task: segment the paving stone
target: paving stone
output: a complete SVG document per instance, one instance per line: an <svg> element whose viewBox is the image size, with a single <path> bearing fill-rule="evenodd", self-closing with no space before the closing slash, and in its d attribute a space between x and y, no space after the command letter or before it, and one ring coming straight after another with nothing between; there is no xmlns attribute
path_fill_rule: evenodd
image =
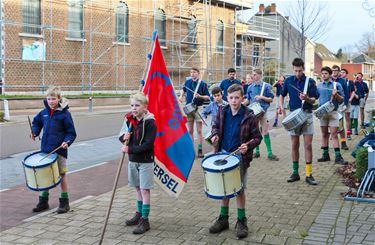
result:
<svg viewBox="0 0 375 245"><path fill-rule="evenodd" d="M270 235L266 235L263 240L262 242L266 244L273 244L278 245L285 244L287 239L286 237L282 237Z"/></svg>
<svg viewBox="0 0 375 245"><path fill-rule="evenodd" d="M57 243L56 240L48 239L40 239L31 244L34 245L52 245Z"/></svg>
<svg viewBox="0 0 375 245"><path fill-rule="evenodd" d="M144 235L138 240L137 241L137 242L146 243L152 244L156 244L160 242L162 239L163 238L153 236L145 235Z"/></svg>
<svg viewBox="0 0 375 245"><path fill-rule="evenodd" d="M29 237L23 236L25 237L21 237L21 238L14 241L12 241L16 244L30 244L38 240L37 238L33 237Z"/></svg>
<svg viewBox="0 0 375 245"><path fill-rule="evenodd" d="M13 234L1 234L0 241L1 243L6 242L10 242L21 238L21 236Z"/></svg>
<svg viewBox="0 0 375 245"><path fill-rule="evenodd" d="M74 241L74 243L90 244L97 244L100 238L98 237L86 236L82 236L84 237L79 238Z"/></svg>
<svg viewBox="0 0 375 245"><path fill-rule="evenodd" d="M288 245L298 245L302 244L303 240L303 239L292 238L288 238L285 244Z"/></svg>

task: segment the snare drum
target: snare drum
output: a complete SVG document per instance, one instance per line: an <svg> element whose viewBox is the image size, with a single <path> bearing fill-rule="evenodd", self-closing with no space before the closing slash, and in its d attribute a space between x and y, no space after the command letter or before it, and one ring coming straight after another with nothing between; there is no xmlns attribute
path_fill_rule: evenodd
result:
<svg viewBox="0 0 375 245"><path fill-rule="evenodd" d="M229 156L226 160L221 160L230 154L221 152L207 156L202 161L202 166L204 174L205 192L208 197L213 199L217 199L232 198L236 196L240 193L242 189L242 185L240 173L240 158L235 155Z"/></svg>
<svg viewBox="0 0 375 245"><path fill-rule="evenodd" d="M300 108L291 112L288 116L283 119L282 124L286 130L291 131L301 126L307 121L308 117L306 113Z"/></svg>
<svg viewBox="0 0 375 245"><path fill-rule="evenodd" d="M183 108L183 112L184 110L185 115L189 115L195 112L197 109L196 105L195 105L191 103L188 104L186 104Z"/></svg>
<svg viewBox="0 0 375 245"><path fill-rule="evenodd" d="M41 191L48 190L58 185L61 181L61 177L59 171L57 159L58 155L54 153L42 160L41 159L47 155L47 153L39 152L35 152L25 157L25 158L22 162L24 169L26 184L29 189L36 191Z"/></svg>
<svg viewBox="0 0 375 245"><path fill-rule="evenodd" d="M325 103L318 108L314 113L315 116L319 119L320 119L325 115L328 113L332 112L335 108L334 104L330 101L329 101Z"/></svg>
<svg viewBox="0 0 375 245"><path fill-rule="evenodd" d="M252 103L247 107L253 111L255 116L257 117L261 117L263 116L265 112L261 106L260 103L256 102Z"/></svg>

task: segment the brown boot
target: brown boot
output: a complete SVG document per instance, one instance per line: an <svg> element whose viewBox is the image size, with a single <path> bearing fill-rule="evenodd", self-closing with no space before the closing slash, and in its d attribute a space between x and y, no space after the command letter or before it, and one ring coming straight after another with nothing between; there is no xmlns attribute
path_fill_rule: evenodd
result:
<svg viewBox="0 0 375 245"><path fill-rule="evenodd" d="M33 208L33 212L40 212L46 210L50 209L49 208L48 199L49 201L48 197L43 197L39 196L39 201L35 208Z"/></svg>
<svg viewBox="0 0 375 245"><path fill-rule="evenodd" d="M136 212L134 216L132 218L125 221L126 226L131 226L138 225L139 221L141 218L141 214L140 212Z"/></svg>
<svg viewBox="0 0 375 245"><path fill-rule="evenodd" d="M60 214L67 213L70 209L69 203L69 199L65 198L59 198L59 206L57 210L57 213Z"/></svg>
<svg viewBox="0 0 375 245"><path fill-rule="evenodd" d="M134 231L133 229L133 234L142 234L149 230L150 228L150 224L148 218L145 218L141 217L139 221L138 225Z"/></svg>
<svg viewBox="0 0 375 245"><path fill-rule="evenodd" d="M247 223L247 219L246 217L240 220L238 218L236 225L236 231L238 239L240 239L244 238L248 236L248 228Z"/></svg>
<svg viewBox="0 0 375 245"><path fill-rule="evenodd" d="M228 216L219 216L219 217L215 222L209 229L209 232L212 233L219 233L229 228Z"/></svg>

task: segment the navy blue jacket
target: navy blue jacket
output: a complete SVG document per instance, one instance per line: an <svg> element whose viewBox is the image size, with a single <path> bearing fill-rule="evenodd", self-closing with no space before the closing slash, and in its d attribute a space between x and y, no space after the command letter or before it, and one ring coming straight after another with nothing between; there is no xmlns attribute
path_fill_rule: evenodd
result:
<svg viewBox="0 0 375 245"><path fill-rule="evenodd" d="M69 146L73 143L76 138L76 133L73 121L70 113L68 110L68 106L63 99L62 103L59 106L54 113L50 116L51 110L48 105L47 100L44 101L45 108L36 115L33 120L32 125L32 130L34 135L38 136L41 132L43 128L43 133L41 145L41 151L47 153L51 152L56 148L60 146L63 142L67 142ZM60 148L56 153L66 158L67 158L67 149Z"/></svg>

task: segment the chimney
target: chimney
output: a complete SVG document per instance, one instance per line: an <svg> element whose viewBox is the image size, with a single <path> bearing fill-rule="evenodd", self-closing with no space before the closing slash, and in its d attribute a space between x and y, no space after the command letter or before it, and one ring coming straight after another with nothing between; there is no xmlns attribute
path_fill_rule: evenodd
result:
<svg viewBox="0 0 375 245"><path fill-rule="evenodd" d="M276 5L277 4L273 3L272 2L270 12L272 13L276 13Z"/></svg>
<svg viewBox="0 0 375 245"><path fill-rule="evenodd" d="M265 8L264 4L260 4L259 7L259 13L264 13L265 12Z"/></svg>

